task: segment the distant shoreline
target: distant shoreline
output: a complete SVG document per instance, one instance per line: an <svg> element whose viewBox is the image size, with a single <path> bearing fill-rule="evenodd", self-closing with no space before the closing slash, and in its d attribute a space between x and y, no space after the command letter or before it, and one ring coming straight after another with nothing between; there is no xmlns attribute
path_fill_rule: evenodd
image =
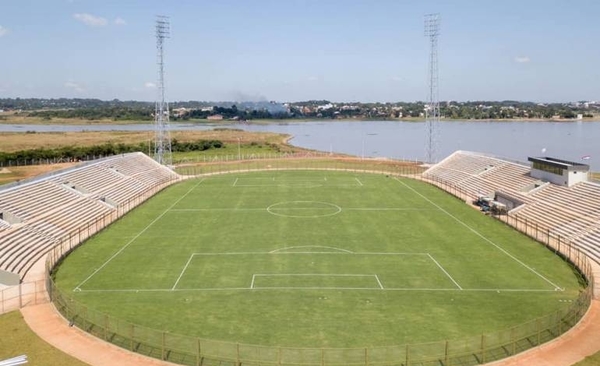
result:
<svg viewBox="0 0 600 366"><path fill-rule="evenodd" d="M288 119L257 119L245 121L227 120L220 120L220 121L200 119L171 121L172 124L195 124L215 127L242 124L260 125L263 124L284 124L314 122L328 123L343 122L410 122L419 123L427 121L423 118L338 118L334 119L314 118L290 118ZM0 119L0 124L9 125L115 125L153 124L153 120L120 120L116 121L109 119L104 119L94 120L74 118L59 118L48 120L35 117L26 117L10 118ZM587 122L600 122L600 117L586 118L580 120L574 119L562 119L524 118L502 119L451 119L441 118L440 123L467 122L496 122L500 123L505 122L555 122L564 123Z"/></svg>

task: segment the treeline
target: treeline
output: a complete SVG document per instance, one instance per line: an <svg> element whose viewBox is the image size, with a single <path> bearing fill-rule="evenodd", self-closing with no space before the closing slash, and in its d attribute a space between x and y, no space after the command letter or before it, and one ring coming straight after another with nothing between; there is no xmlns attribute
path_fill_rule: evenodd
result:
<svg viewBox="0 0 600 366"><path fill-rule="evenodd" d="M213 106L211 110L194 109L180 115L174 116L171 119L175 121L178 120L205 119L209 117L209 116L220 115L225 119L236 119L241 120L283 118L289 117L285 111L270 111L266 109L239 109L235 104L230 107Z"/></svg>
<svg viewBox="0 0 600 366"><path fill-rule="evenodd" d="M49 120L53 118L77 118L89 120L111 119L115 121L130 120L134 120L149 121L153 120L153 114L154 110L150 108L109 107L103 108L84 108L70 109L48 110L36 111L28 113L28 116L33 117L40 117L43 119Z"/></svg>
<svg viewBox="0 0 600 366"><path fill-rule="evenodd" d="M147 141L137 144L128 144L120 143L116 144L110 143L88 146L67 146L51 149L44 148L24 150L13 152L0 152L0 164L6 165L10 162L53 159L61 159L69 161L73 161L86 160L91 158L115 155L140 151L147 152L149 148ZM222 141L216 140L201 140L181 142L174 139L172 141L172 152L203 151L213 149L223 148L225 145Z"/></svg>

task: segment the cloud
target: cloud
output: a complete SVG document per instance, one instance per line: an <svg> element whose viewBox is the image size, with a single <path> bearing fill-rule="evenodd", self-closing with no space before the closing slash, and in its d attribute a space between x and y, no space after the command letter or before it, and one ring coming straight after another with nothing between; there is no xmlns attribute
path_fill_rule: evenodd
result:
<svg viewBox="0 0 600 366"><path fill-rule="evenodd" d="M145 88L156 88L156 84L152 82L145 82L144 85Z"/></svg>
<svg viewBox="0 0 600 366"><path fill-rule="evenodd" d="M0 37L7 35L9 32L10 31L6 28L0 25Z"/></svg>
<svg viewBox="0 0 600 366"><path fill-rule="evenodd" d="M118 17L114 19L114 24L119 26L123 25L127 25L127 22L123 19L119 17Z"/></svg>
<svg viewBox="0 0 600 366"><path fill-rule="evenodd" d="M86 25L93 27L95 27L106 26L108 23L107 19L103 18L104 17L99 17L86 13L75 13L77 14L73 14L73 18L81 22Z"/></svg>
<svg viewBox="0 0 600 366"><path fill-rule="evenodd" d="M75 90L75 91L80 93L85 91L85 89L79 84L71 80L70 80L66 82L65 81L64 87L70 89Z"/></svg>
<svg viewBox="0 0 600 366"><path fill-rule="evenodd" d="M514 61L518 63L526 63L530 62L530 58L527 56L523 56L519 57L515 57Z"/></svg>
<svg viewBox="0 0 600 366"><path fill-rule="evenodd" d="M390 79L395 82L399 82L404 81L404 78L399 76L394 76Z"/></svg>

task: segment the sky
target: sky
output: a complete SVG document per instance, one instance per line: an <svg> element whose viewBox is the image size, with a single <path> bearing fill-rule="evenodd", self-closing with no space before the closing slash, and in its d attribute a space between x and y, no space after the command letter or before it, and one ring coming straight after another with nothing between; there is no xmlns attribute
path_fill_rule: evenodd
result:
<svg viewBox="0 0 600 366"><path fill-rule="evenodd" d="M330 0L0 0L0 98L29 97L51 98L68 97L155 101L157 78L155 24L157 14L169 16L171 26L170 36L165 45L166 95L168 100L235 101L275 100L280 102L322 99L338 102L389 102L427 100L429 43L424 34L424 14L440 13L439 52L439 100L514 100L544 102L562 102L600 99L600 22L600 0L474 0L470 1Z"/></svg>

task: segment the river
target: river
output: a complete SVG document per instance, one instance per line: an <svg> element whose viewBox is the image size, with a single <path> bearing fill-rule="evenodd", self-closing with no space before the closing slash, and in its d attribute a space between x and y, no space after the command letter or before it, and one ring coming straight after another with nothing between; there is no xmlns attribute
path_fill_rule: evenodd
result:
<svg viewBox="0 0 600 366"><path fill-rule="evenodd" d="M588 122L534 122L512 121L503 122L471 121L446 121L440 123L436 134L437 150L435 155L438 161L456 150L477 151L526 162L528 156L549 156L589 164L595 172L600 170L600 121ZM295 122L291 121L283 123L259 124L229 124L209 125L193 123L172 123L171 130L204 130L219 127L237 128L249 131L262 131L288 134L293 136L291 143L297 146L313 149L336 152L368 157L381 157L422 160L426 157L427 125L423 122L375 121L329 121ZM46 132L88 131L142 131L154 129L152 124L116 125L21 125L1 124L0 132L23 132L27 131ZM582 157L590 157L584 161Z"/></svg>

